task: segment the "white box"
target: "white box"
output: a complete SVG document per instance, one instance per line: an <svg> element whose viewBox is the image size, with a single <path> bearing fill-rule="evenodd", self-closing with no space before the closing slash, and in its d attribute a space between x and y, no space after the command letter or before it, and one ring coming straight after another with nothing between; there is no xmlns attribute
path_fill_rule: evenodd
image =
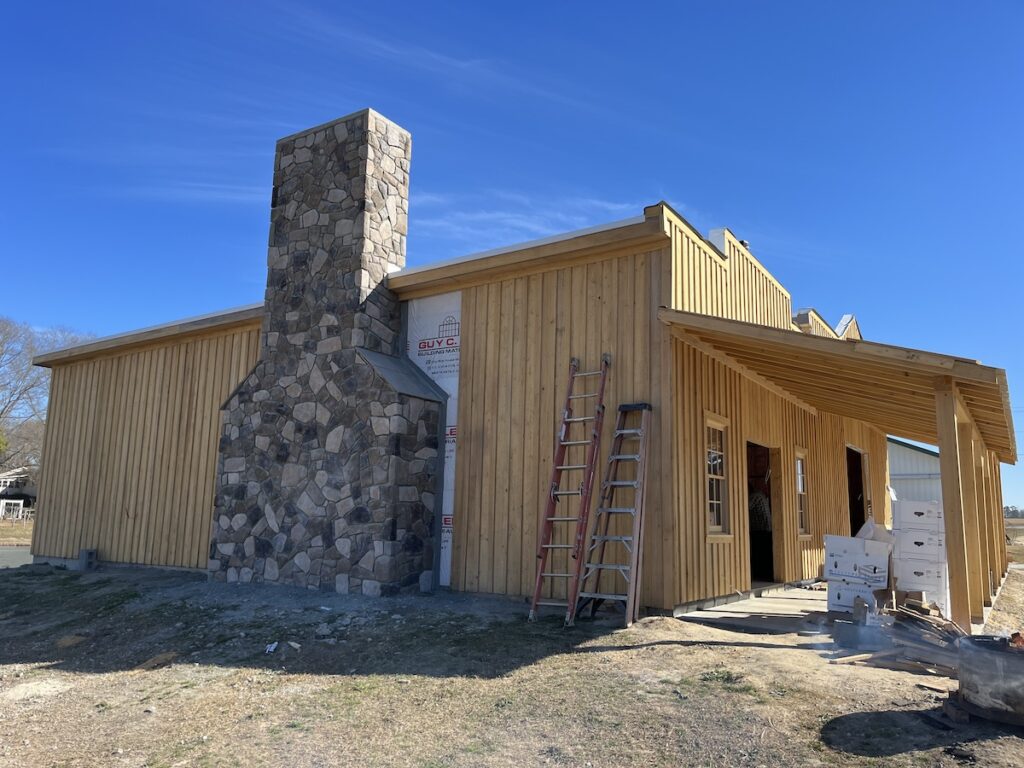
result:
<svg viewBox="0 0 1024 768"><path fill-rule="evenodd" d="M919 560L898 560L894 567L895 589L907 591L945 592L948 583L946 565Z"/></svg>
<svg viewBox="0 0 1024 768"><path fill-rule="evenodd" d="M839 581L828 581L827 610L835 612L852 613L855 599L860 596L867 604L870 612L874 612L876 608L876 602L872 587L862 584L855 584Z"/></svg>
<svg viewBox="0 0 1024 768"><path fill-rule="evenodd" d="M944 532L918 528L905 528L895 532L896 543L895 550L895 555L898 560L910 559L922 560L932 563L946 563L946 556L945 537Z"/></svg>
<svg viewBox="0 0 1024 768"><path fill-rule="evenodd" d="M894 531L908 528L919 529L926 529L944 532L944 519L941 505L937 502L897 501L892 504L893 524Z"/></svg>
<svg viewBox="0 0 1024 768"><path fill-rule="evenodd" d="M849 537L827 535L824 537L825 549L824 578L829 581L835 580L872 585L875 589L884 587L888 584L890 543Z"/></svg>

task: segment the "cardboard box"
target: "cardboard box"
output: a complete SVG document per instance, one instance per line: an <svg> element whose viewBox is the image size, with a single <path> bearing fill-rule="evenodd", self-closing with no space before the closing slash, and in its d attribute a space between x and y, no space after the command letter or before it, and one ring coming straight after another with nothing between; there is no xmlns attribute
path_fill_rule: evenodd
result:
<svg viewBox="0 0 1024 768"><path fill-rule="evenodd" d="M905 529L923 529L944 532L944 524L942 506L937 502L897 501L892 504L893 526L894 531Z"/></svg>
<svg viewBox="0 0 1024 768"><path fill-rule="evenodd" d="M924 591L930 594L938 591L944 594L948 585L946 565L942 563L935 563L919 560L898 560L894 567L895 587L900 590L911 591Z"/></svg>
<svg viewBox="0 0 1024 768"><path fill-rule="evenodd" d="M875 612L877 609L876 602L872 587L862 584L856 584L840 581L828 581L827 607L829 611L848 613L852 613L855 599L860 596L867 604L870 612Z"/></svg>
<svg viewBox="0 0 1024 768"><path fill-rule="evenodd" d="M823 574L827 581L842 581L867 585L878 588L888 585L890 544L872 540L825 535L825 560Z"/></svg>
<svg viewBox="0 0 1024 768"><path fill-rule="evenodd" d="M946 555L945 536L944 532L926 529L905 528L895 532L896 543L895 550L895 557L900 560L908 559L915 560L922 560L937 564L946 562Z"/></svg>

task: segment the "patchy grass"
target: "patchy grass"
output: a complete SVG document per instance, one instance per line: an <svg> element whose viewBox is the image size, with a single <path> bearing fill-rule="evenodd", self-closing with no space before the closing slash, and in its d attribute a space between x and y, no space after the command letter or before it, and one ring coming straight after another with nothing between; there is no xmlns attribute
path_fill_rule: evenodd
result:
<svg viewBox="0 0 1024 768"><path fill-rule="evenodd" d="M492 766L873 765L952 765L946 749L966 743L979 764L1016 765L1024 761L1024 741L1012 731L993 726L929 727L922 714L937 711L937 694L917 688L911 673L832 664L805 637L739 634L663 618L646 618L627 631L596 621L566 631L557 618L528 624L522 604L445 596L367 600L295 590L214 585L181 574L116 570L81 574L31 567L0 574L0 765L278 766L352 765L434 767ZM271 641L279 642L276 653L264 653Z"/></svg>
<svg viewBox="0 0 1024 768"><path fill-rule="evenodd" d="M30 546L34 524L32 521L26 522L6 520L0 521L0 546Z"/></svg>

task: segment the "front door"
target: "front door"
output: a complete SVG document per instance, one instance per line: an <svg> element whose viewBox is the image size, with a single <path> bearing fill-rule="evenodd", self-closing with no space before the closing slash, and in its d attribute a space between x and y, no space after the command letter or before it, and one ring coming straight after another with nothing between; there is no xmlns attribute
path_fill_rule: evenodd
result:
<svg viewBox="0 0 1024 768"><path fill-rule="evenodd" d="M861 452L847 446L846 452L847 456L847 470L849 505L850 536L855 536L866 521L866 504L864 474L864 458Z"/></svg>
<svg viewBox="0 0 1024 768"><path fill-rule="evenodd" d="M767 447L747 442L747 487L751 584L775 582L773 543L771 469L771 451Z"/></svg>

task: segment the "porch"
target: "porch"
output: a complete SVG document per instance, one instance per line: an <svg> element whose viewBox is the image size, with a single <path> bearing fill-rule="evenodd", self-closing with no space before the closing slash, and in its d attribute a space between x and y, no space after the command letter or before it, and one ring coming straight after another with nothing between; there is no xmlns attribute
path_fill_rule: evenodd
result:
<svg viewBox="0 0 1024 768"><path fill-rule="evenodd" d="M968 359L859 340L830 339L738 321L661 308L658 316L675 338L804 411L816 415L820 411L863 421L889 434L939 446L952 619L965 628L984 622L984 609L991 605L1008 569L1003 524L999 462L1016 463L1017 455L1005 372Z"/></svg>

